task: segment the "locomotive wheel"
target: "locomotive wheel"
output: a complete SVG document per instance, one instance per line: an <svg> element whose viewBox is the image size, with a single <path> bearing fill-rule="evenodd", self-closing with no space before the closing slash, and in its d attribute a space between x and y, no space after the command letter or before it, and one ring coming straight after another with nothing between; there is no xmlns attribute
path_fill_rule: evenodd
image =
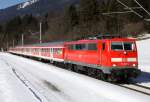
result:
<svg viewBox="0 0 150 102"><path fill-rule="evenodd" d="M112 75L107 75L107 81L110 82L117 82L117 79Z"/></svg>
<svg viewBox="0 0 150 102"><path fill-rule="evenodd" d="M96 77L95 72L96 74L96 70L93 68L88 68L88 76L95 77Z"/></svg>
<svg viewBox="0 0 150 102"><path fill-rule="evenodd" d="M72 64L67 64L67 69L70 71L72 71Z"/></svg>
<svg viewBox="0 0 150 102"><path fill-rule="evenodd" d="M78 72L77 73L79 72L77 65L74 65L74 72Z"/></svg>
<svg viewBox="0 0 150 102"><path fill-rule="evenodd" d="M69 70L72 71L76 71L74 69L74 65L73 64L69 64Z"/></svg>
<svg viewBox="0 0 150 102"><path fill-rule="evenodd" d="M64 66L65 69L68 69L69 65L68 67L68 63L67 62Z"/></svg>
<svg viewBox="0 0 150 102"><path fill-rule="evenodd" d="M97 70L96 73L96 78L99 79L106 81L104 80L106 80L106 76L101 70Z"/></svg>

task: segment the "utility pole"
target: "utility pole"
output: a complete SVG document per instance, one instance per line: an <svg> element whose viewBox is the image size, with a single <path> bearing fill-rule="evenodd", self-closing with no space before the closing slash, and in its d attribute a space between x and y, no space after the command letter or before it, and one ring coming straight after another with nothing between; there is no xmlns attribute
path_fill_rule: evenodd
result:
<svg viewBox="0 0 150 102"><path fill-rule="evenodd" d="M40 45L42 42L42 22L40 20Z"/></svg>
<svg viewBox="0 0 150 102"><path fill-rule="evenodd" d="M24 34L22 34L22 46L24 46Z"/></svg>
<svg viewBox="0 0 150 102"><path fill-rule="evenodd" d="M13 40L13 49L14 47L14 38Z"/></svg>
<svg viewBox="0 0 150 102"><path fill-rule="evenodd" d="M8 40L6 45L7 47L7 52L9 48L9 45Z"/></svg>

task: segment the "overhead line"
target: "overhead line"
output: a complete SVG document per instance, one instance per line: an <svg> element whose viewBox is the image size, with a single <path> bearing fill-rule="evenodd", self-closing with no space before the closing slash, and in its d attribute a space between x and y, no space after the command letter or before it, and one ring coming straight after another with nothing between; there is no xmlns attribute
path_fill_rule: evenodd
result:
<svg viewBox="0 0 150 102"><path fill-rule="evenodd" d="M140 7L129 7L132 9L143 9ZM123 9L127 9L129 8L125 8Z"/></svg>
<svg viewBox="0 0 150 102"><path fill-rule="evenodd" d="M150 17L150 13L140 4L137 0L133 0L146 12Z"/></svg>
<svg viewBox="0 0 150 102"><path fill-rule="evenodd" d="M103 15L114 14L119 14L128 13L132 13L134 11L125 11L123 12L114 12L102 13Z"/></svg>
<svg viewBox="0 0 150 102"><path fill-rule="evenodd" d="M128 9L130 10L135 14L141 18L143 18L143 16L142 16L138 13L134 11L134 10L123 3L119 0L116 0L117 2L124 6Z"/></svg>

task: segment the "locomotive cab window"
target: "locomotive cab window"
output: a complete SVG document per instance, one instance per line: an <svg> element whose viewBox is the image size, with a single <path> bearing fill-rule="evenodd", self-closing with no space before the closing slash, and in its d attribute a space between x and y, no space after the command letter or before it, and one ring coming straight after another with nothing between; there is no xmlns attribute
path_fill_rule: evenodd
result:
<svg viewBox="0 0 150 102"><path fill-rule="evenodd" d="M131 42L124 42L124 50L134 50L135 46L135 44Z"/></svg>
<svg viewBox="0 0 150 102"><path fill-rule="evenodd" d="M135 48L135 44L132 42L112 42L111 45L111 50L116 50L114 51L121 50L126 50L133 51Z"/></svg>
<svg viewBox="0 0 150 102"><path fill-rule="evenodd" d="M114 50L123 50L123 46L122 42L112 42L111 45L111 49Z"/></svg>

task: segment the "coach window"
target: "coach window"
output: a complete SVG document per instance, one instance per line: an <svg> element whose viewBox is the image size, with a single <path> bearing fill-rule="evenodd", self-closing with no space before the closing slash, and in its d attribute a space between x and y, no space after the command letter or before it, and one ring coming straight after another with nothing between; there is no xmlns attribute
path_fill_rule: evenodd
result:
<svg viewBox="0 0 150 102"><path fill-rule="evenodd" d="M74 45L69 45L68 48L70 50L76 50L76 45L72 44Z"/></svg>
<svg viewBox="0 0 150 102"><path fill-rule="evenodd" d="M86 49L91 50L97 50L97 44L95 43L90 43L92 44L88 44L88 48Z"/></svg>
<svg viewBox="0 0 150 102"><path fill-rule="evenodd" d="M57 49L57 54L62 54L62 49L60 48Z"/></svg>
<svg viewBox="0 0 150 102"><path fill-rule="evenodd" d="M56 51L57 51L56 48L53 48L53 54L57 54Z"/></svg>
<svg viewBox="0 0 150 102"><path fill-rule="evenodd" d="M54 54L53 53L53 48L50 48L50 53Z"/></svg>
<svg viewBox="0 0 150 102"><path fill-rule="evenodd" d="M105 43L102 43L102 49L104 52L105 48Z"/></svg>
<svg viewBox="0 0 150 102"><path fill-rule="evenodd" d="M57 54L57 48L54 48L54 54Z"/></svg>
<svg viewBox="0 0 150 102"><path fill-rule="evenodd" d="M73 50L73 45L68 45L68 49L71 50Z"/></svg>

